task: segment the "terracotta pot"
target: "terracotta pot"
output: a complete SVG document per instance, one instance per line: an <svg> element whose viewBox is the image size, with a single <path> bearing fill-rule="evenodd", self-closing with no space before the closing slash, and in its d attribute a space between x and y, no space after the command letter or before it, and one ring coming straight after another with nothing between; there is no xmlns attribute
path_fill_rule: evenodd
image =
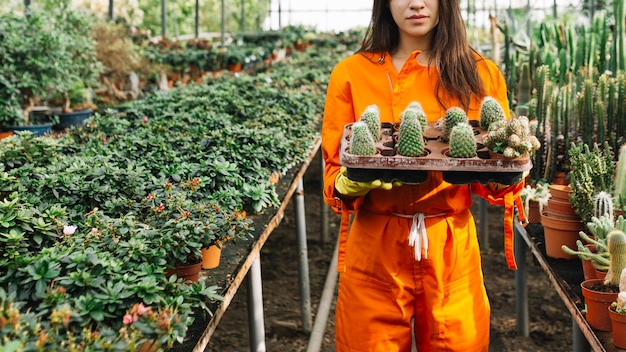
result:
<svg viewBox="0 0 626 352"><path fill-rule="evenodd" d="M566 172L556 172L551 183L557 185L569 185L570 181L566 178Z"/></svg>
<svg viewBox="0 0 626 352"><path fill-rule="evenodd" d="M622 349L626 349L626 315L617 313L609 307L608 311L611 321L613 340L615 346Z"/></svg>
<svg viewBox="0 0 626 352"><path fill-rule="evenodd" d="M202 248L202 269L212 269L218 267L220 262L221 254L221 248L216 245L213 245L208 248Z"/></svg>
<svg viewBox="0 0 626 352"><path fill-rule="evenodd" d="M595 277L597 279L599 279L604 280L608 272L599 270L594 267Z"/></svg>
<svg viewBox="0 0 626 352"><path fill-rule="evenodd" d="M169 277L175 274L178 278L182 278L185 282L188 280L194 282L198 282L200 270L201 270L202 262L199 262L195 264L174 267L173 269L166 269L165 272L166 277L170 278Z"/></svg>
<svg viewBox="0 0 626 352"><path fill-rule="evenodd" d="M548 214L544 211L541 215L541 223L544 229L544 239L546 250L546 255L551 258L574 259L578 259L578 255L571 255L564 252L561 247L564 245L573 249L577 248L576 240L580 239L579 232L586 228L584 224L579 220L559 219Z"/></svg>
<svg viewBox="0 0 626 352"><path fill-rule="evenodd" d="M596 270L591 260L581 260L581 264L585 280L594 279L598 278L596 272ZM591 251L589 252L596 253L596 245L594 244L587 244L583 246Z"/></svg>
<svg viewBox="0 0 626 352"><path fill-rule="evenodd" d="M580 216L577 214L575 210L571 205L569 201L565 201L558 199L554 199L552 198L548 200L547 207L547 211L550 216L555 217L574 220L574 219L581 220Z"/></svg>
<svg viewBox="0 0 626 352"><path fill-rule="evenodd" d="M12 135L13 135L13 131L0 131L0 139L6 138Z"/></svg>
<svg viewBox="0 0 626 352"><path fill-rule="evenodd" d="M539 202L530 200L528 203L527 215L527 219L529 223L540 223L541 221L541 216Z"/></svg>
<svg viewBox="0 0 626 352"><path fill-rule="evenodd" d="M555 199L567 202L569 203L569 194L571 191L571 187L568 185L553 184L549 185L549 190L551 195L551 199Z"/></svg>
<svg viewBox="0 0 626 352"><path fill-rule="evenodd" d="M592 279L590 280L585 280L580 284L586 307L586 320L592 328L602 331L611 331L611 321L608 310L611 303L617 300L618 293L601 292L589 289L595 285L603 285L603 280L599 279Z"/></svg>
<svg viewBox="0 0 626 352"><path fill-rule="evenodd" d="M154 340L152 341L147 341L142 344L139 349L138 352L155 352L158 350L159 346L158 340Z"/></svg>

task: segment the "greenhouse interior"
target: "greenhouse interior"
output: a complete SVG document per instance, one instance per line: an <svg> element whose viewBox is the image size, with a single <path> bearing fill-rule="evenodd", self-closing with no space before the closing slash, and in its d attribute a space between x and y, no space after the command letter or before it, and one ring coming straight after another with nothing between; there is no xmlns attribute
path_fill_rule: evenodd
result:
<svg viewBox="0 0 626 352"><path fill-rule="evenodd" d="M449 3L460 8L470 49L494 63L506 86L507 115L487 122L480 105L480 120L449 121L447 112L418 123L420 151L416 156L403 153L403 122L374 122L381 133L372 140L372 154L357 153L358 125L366 113L359 110L341 137L341 165L330 165L321 130L327 125L325 108L333 69L346 59L363 54L375 1L225 0L3 0L0 9L0 351L220 351L336 352L335 312L341 272L342 231L354 217L329 205L324 185L329 168L347 170L348 179L364 170L379 172L370 180L389 178L403 187L413 187L406 175L441 174L444 183L463 190L518 185L515 197L500 201L470 194L484 281L490 307L489 351L626 351L626 275L626 19L623 0L421 0L388 0L396 4ZM457 157L453 139L461 124L468 126L473 154ZM411 351L418 351L416 329ZM608 295L592 303L599 290Z"/></svg>

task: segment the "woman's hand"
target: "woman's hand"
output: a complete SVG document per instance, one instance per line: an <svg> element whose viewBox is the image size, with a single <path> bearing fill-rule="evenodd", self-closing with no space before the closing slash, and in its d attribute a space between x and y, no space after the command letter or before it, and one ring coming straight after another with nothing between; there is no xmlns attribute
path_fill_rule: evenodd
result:
<svg viewBox="0 0 626 352"><path fill-rule="evenodd" d="M392 183L388 182L384 182L381 180L376 180L369 182L360 182L349 179L347 175L347 167L342 167L335 180L335 188L338 193L347 196L357 197L366 195L371 189L378 189L389 190L394 187L402 184L397 182Z"/></svg>

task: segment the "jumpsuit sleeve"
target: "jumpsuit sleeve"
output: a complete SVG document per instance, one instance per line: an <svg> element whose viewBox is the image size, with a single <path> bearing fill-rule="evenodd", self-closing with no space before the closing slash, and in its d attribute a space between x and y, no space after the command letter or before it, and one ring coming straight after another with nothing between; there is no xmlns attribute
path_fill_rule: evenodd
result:
<svg viewBox="0 0 626 352"><path fill-rule="evenodd" d="M325 163L324 172L324 201L328 205L337 213L343 211L353 211L363 202L363 197L354 198L350 197L339 197L335 190L335 179L341 168L340 159L340 145L345 125L355 121L355 116L350 89L350 83L348 79L348 74L342 69L341 64L335 68L331 74L327 91L322 126L322 155Z"/></svg>

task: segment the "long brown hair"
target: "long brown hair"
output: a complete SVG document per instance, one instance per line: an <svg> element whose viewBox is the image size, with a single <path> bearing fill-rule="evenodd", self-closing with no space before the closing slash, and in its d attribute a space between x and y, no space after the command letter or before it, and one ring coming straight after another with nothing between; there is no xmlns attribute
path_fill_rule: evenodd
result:
<svg viewBox="0 0 626 352"><path fill-rule="evenodd" d="M485 96L484 86L478 73L477 66L476 51L469 45L466 35L465 25L462 18L460 6L458 0L439 0L439 22L433 30L433 35L429 50L429 65L435 65L440 78L436 86L436 93L439 104L444 108L446 107L441 96L442 89L458 99L461 105L467 110L472 96L480 100ZM399 46L399 29L392 16L389 6L389 0L374 0L371 20L358 53L379 53L392 52ZM483 57L478 55L480 61Z"/></svg>

